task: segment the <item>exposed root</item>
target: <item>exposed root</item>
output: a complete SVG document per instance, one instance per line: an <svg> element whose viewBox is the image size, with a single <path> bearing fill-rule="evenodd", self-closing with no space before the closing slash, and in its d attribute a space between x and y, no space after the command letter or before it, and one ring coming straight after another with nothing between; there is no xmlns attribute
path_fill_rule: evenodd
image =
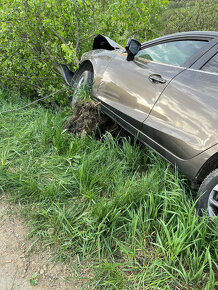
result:
<svg viewBox="0 0 218 290"><path fill-rule="evenodd" d="M101 102L97 103L93 101L82 101L75 103L74 114L63 124L63 128L75 134L91 134L98 138L102 135L107 131L111 133L114 136L126 135L126 132L116 123L110 118L101 112L100 106Z"/></svg>

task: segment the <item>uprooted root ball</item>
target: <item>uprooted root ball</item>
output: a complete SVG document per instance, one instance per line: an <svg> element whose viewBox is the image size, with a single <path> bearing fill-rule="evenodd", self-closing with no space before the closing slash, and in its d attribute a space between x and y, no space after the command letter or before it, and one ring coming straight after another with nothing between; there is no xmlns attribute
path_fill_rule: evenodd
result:
<svg viewBox="0 0 218 290"><path fill-rule="evenodd" d="M112 135L116 136L121 134L122 136L125 131L116 123L110 118L101 112L100 104L93 101L80 101L75 104L74 110L74 114L63 124L63 128L75 134L92 134L99 137L107 131L111 133Z"/></svg>

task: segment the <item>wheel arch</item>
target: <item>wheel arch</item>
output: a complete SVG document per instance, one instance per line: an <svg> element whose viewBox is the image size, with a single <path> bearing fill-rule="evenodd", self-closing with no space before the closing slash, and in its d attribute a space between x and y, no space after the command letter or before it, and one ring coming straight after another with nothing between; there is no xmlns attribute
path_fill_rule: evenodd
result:
<svg viewBox="0 0 218 290"><path fill-rule="evenodd" d="M94 70L92 62L89 60L84 60L81 64L80 62L79 68L74 72L73 72L64 64L60 64L59 70L62 76L67 84L67 85L71 86L75 79L77 79L81 73L82 73L87 69L92 71L93 73L94 71Z"/></svg>
<svg viewBox="0 0 218 290"><path fill-rule="evenodd" d="M195 179L200 185L206 177L213 171L218 168L218 152L217 152L209 158L202 166L198 172Z"/></svg>
<svg viewBox="0 0 218 290"><path fill-rule="evenodd" d="M79 67L75 72L70 84L72 86L77 80L84 71L87 70L94 72L94 68L92 62L89 60L84 60L84 61L80 63Z"/></svg>
<svg viewBox="0 0 218 290"><path fill-rule="evenodd" d="M92 60L84 60L79 66L79 67L75 73L76 75L78 71L79 73L80 71L80 73L86 70L92 70L90 71L94 72L94 67L92 62L90 61Z"/></svg>

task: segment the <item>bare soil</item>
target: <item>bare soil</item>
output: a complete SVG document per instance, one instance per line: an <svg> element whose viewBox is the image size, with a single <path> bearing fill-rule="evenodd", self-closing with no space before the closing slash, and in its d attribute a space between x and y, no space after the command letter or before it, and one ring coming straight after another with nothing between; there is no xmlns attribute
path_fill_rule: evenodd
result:
<svg viewBox="0 0 218 290"><path fill-rule="evenodd" d="M31 244L35 241L26 239L28 232L28 228L24 221L20 216L17 207L8 203L4 197L0 197L0 289L3 290L24 290L37 289L44 290L55 289L59 290L66 289L82 289L84 285L87 281L86 277L91 278L90 270L87 266L81 269L77 273L71 268L69 266L59 262L55 262L52 258L54 257L50 249L42 250L41 247L40 242L35 243L34 250L29 251ZM76 266L76 259L74 263Z"/></svg>

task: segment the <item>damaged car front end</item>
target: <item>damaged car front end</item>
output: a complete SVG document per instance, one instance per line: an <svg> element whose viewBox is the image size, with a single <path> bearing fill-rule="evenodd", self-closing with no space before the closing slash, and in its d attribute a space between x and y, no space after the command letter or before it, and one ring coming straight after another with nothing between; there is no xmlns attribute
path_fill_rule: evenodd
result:
<svg viewBox="0 0 218 290"><path fill-rule="evenodd" d="M91 97L101 103L101 110L146 145L154 150L166 160L175 166L189 178L196 189L199 189L197 207L199 215L206 211L211 216L217 216L218 212L218 100L217 92L218 88L218 32L202 32L196 31L167 35L141 44L133 39L129 39L125 48L124 48L106 36L99 35L94 39L93 50L83 54L78 70L73 74L65 65L61 66L62 75L67 83L77 89L81 86L88 85ZM75 104L76 94L73 94L72 106Z"/></svg>

